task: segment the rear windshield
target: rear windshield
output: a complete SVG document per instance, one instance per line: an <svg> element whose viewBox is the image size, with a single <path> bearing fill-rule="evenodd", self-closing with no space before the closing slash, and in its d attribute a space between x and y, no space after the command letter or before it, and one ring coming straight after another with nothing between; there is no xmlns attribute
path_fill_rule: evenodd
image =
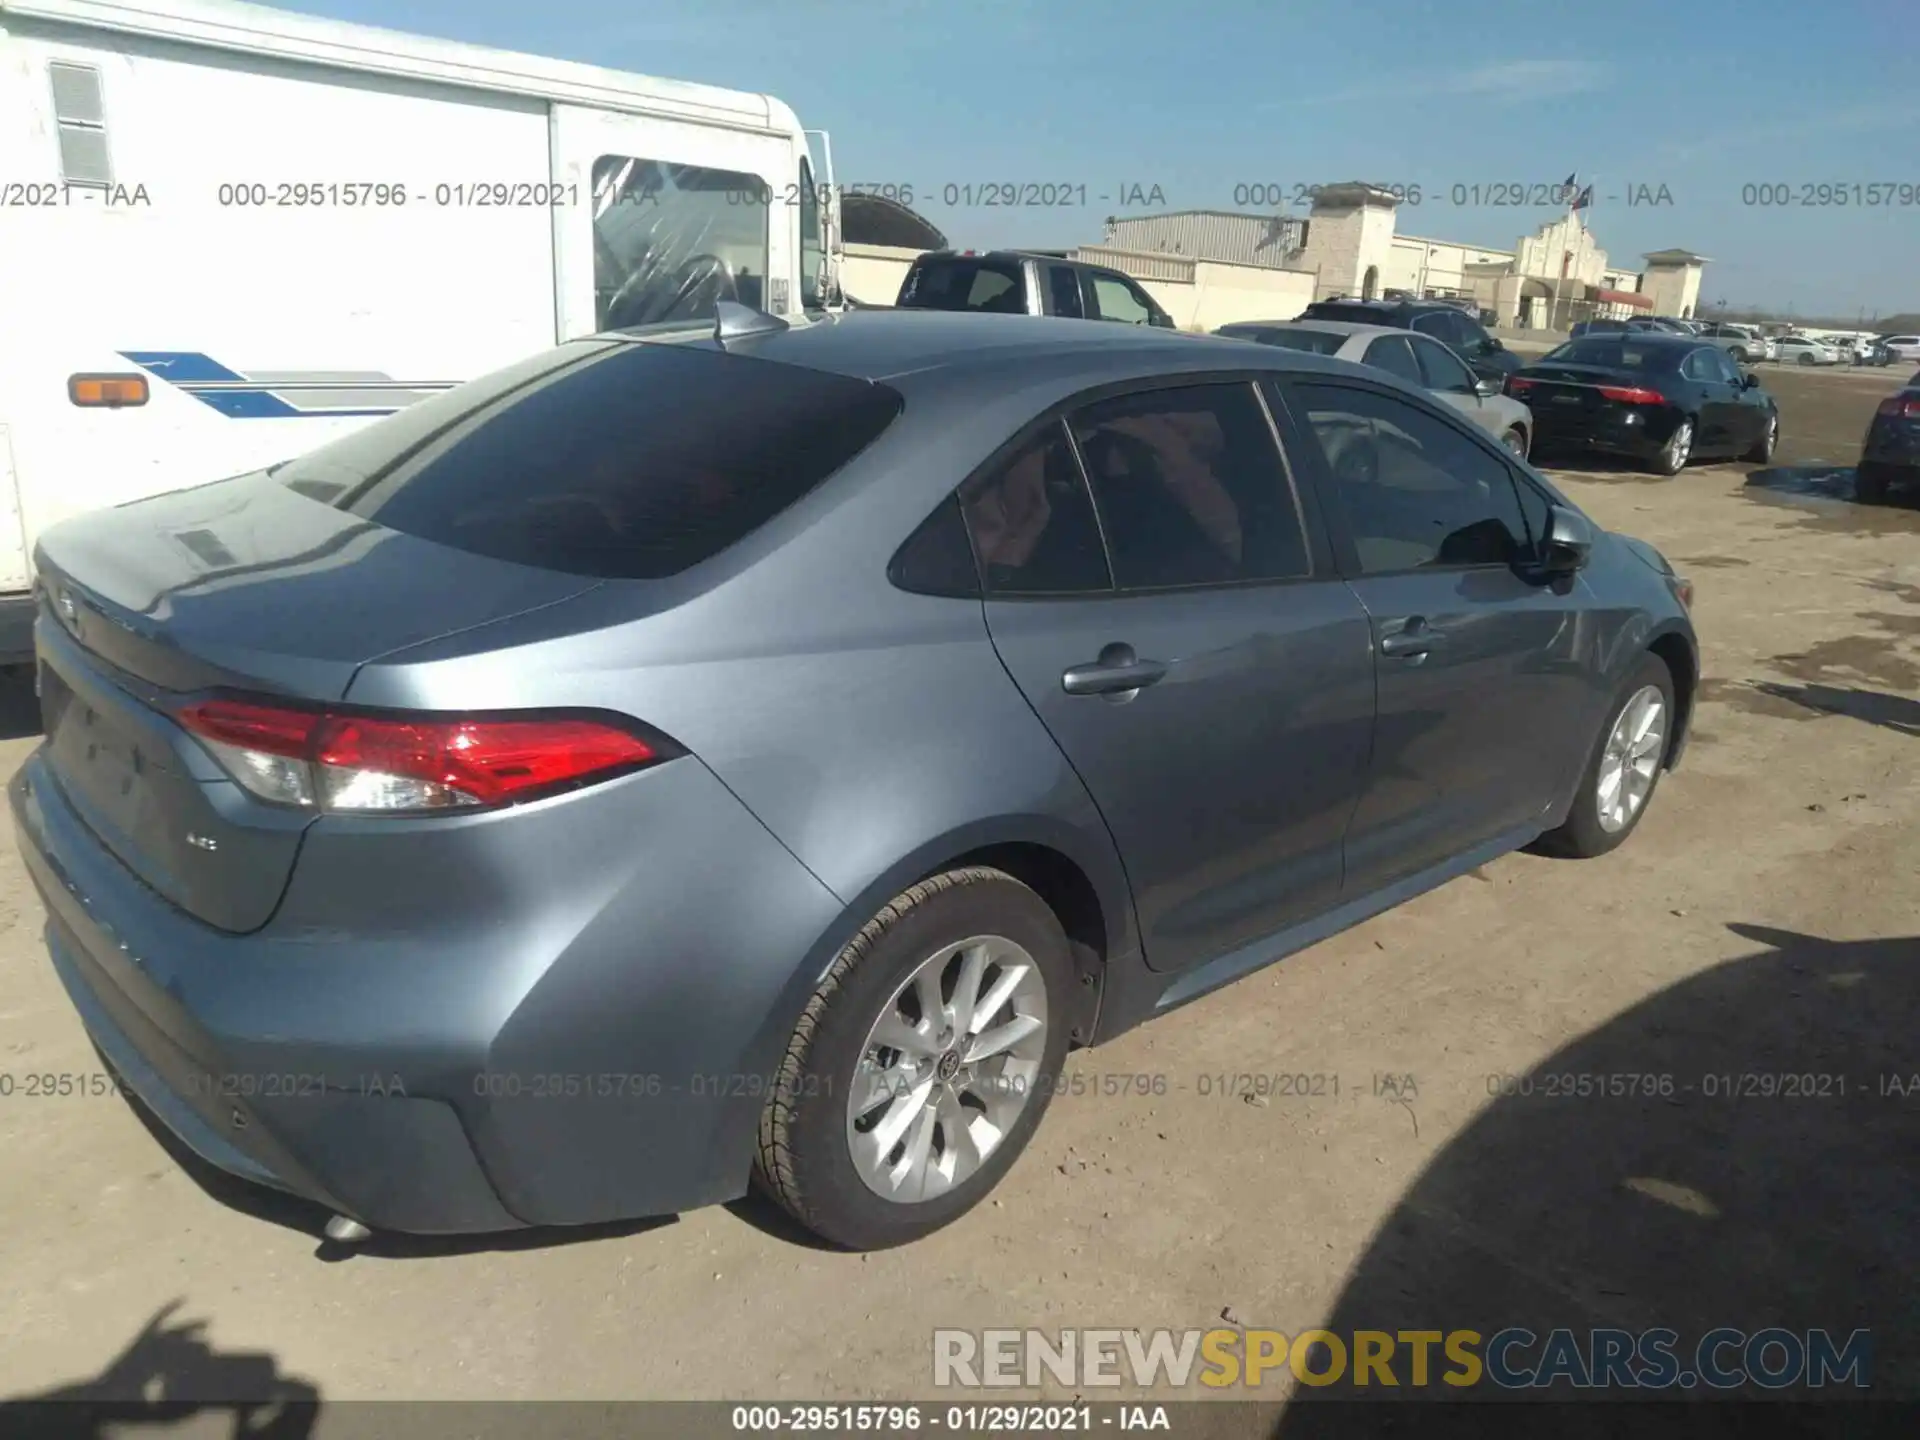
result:
<svg viewBox="0 0 1920 1440"><path fill-rule="evenodd" d="M1022 267L1015 261L970 257L924 261L911 270L896 301L899 307L995 313L1026 313Z"/></svg>
<svg viewBox="0 0 1920 1440"><path fill-rule="evenodd" d="M273 471L290 488L384 527L474 554L562 573L612 579L664 578L704 561L744 538L842 468L885 430L903 407L897 391L865 381L684 344L595 341L569 345L435 397Z"/></svg>
<svg viewBox="0 0 1920 1440"><path fill-rule="evenodd" d="M1672 370L1686 351L1684 347L1663 343L1650 344L1632 339L1606 337L1573 340L1548 353L1540 363L1564 363L1653 372Z"/></svg>
<svg viewBox="0 0 1920 1440"><path fill-rule="evenodd" d="M1390 326L1396 326L1395 313L1383 307L1339 302L1320 302L1308 306L1302 313L1303 318L1339 320Z"/></svg>
<svg viewBox="0 0 1920 1440"><path fill-rule="evenodd" d="M1225 327L1218 333L1233 338L1251 340L1294 350L1324 355L1335 355L1350 336L1317 330L1287 328Z"/></svg>

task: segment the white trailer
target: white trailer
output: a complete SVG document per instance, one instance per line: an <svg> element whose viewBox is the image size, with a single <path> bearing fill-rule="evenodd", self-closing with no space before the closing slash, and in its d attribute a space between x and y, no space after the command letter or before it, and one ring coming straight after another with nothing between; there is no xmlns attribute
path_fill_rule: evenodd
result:
<svg viewBox="0 0 1920 1440"><path fill-rule="evenodd" d="M806 131L779 100L307 17L229 0L0 0L0 664L31 659L32 550L36 534L67 515L259 468L556 342L608 328L711 316L719 298L790 316L836 300L836 201L824 133Z"/></svg>

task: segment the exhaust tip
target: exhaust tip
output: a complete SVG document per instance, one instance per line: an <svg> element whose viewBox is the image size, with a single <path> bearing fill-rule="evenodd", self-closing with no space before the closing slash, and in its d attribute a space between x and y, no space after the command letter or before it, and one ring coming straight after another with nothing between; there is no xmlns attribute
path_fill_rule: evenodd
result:
<svg viewBox="0 0 1920 1440"><path fill-rule="evenodd" d="M331 1241L344 1244L357 1244L369 1238L371 1233L368 1227L359 1222L344 1216L334 1216L326 1224L324 1233L326 1238Z"/></svg>

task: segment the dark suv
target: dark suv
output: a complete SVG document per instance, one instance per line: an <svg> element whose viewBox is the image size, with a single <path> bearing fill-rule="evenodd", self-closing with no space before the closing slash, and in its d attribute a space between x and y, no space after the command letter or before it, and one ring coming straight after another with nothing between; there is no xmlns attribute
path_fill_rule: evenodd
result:
<svg viewBox="0 0 1920 1440"><path fill-rule="evenodd" d="M1170 316L1136 280L1115 269L1052 255L1010 251L949 251L928 252L915 260L904 279L896 303L896 308L1056 316L1176 328Z"/></svg>
<svg viewBox="0 0 1920 1440"><path fill-rule="evenodd" d="M1343 321L1412 330L1438 339L1466 361L1479 377L1499 381L1519 368L1522 363L1472 315L1453 304L1438 301L1341 299L1318 302L1307 307L1299 318Z"/></svg>

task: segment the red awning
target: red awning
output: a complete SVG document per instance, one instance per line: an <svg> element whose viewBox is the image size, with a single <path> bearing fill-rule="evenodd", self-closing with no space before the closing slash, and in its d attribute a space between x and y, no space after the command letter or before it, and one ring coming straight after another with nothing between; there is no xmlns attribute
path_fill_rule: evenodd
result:
<svg viewBox="0 0 1920 1440"><path fill-rule="evenodd" d="M1587 298L1595 303L1623 305L1636 309L1652 310L1654 302L1650 296L1636 292L1623 292L1603 289L1589 288Z"/></svg>

